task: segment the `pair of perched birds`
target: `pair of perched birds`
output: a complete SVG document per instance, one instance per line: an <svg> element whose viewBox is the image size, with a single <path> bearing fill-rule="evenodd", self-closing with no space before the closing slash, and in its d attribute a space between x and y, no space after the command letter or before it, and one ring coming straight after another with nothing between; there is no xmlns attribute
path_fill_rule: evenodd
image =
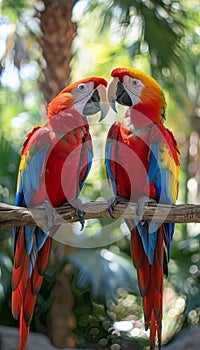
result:
<svg viewBox="0 0 200 350"><path fill-rule="evenodd" d="M92 164L92 142L86 117L101 111L101 121L108 112L108 100L115 111L115 102L128 107L122 122L115 122L110 128L106 141L105 162L108 176L116 198L109 208L110 213L114 209L114 205L119 198L138 203L138 220L125 220L131 232L131 247L133 262L137 272L139 287L142 298L144 314L145 328L150 330L150 348L154 350L156 337L160 349L161 343L163 288L163 275L168 273L169 252L174 230L174 224L168 223L142 222L143 205L150 200L159 203L174 204L177 198L178 190L179 151L173 135L164 125L166 103L162 89L156 81L144 72L131 68L116 68L111 73L112 79L107 88L107 81L100 77L89 77L74 83L64 88L50 103L48 107L47 122L42 126L38 126L28 133L22 148L19 171L17 192L15 204L19 206L26 206L30 208L36 206L45 206L49 209L60 206L67 201L76 207L80 222L84 225L84 216L76 202ZM14 262L12 280L12 313L15 318L20 317L20 333L19 350L24 350L26 346L30 325L36 300L50 256L52 236L58 227L15 227Z"/></svg>

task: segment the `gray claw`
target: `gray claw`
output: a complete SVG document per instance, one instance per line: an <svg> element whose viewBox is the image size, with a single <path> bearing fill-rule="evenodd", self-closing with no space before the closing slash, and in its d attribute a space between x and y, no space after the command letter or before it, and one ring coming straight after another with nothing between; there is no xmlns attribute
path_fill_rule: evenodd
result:
<svg viewBox="0 0 200 350"><path fill-rule="evenodd" d="M77 199L74 200L70 200L68 201L71 206L75 209L76 214L78 217L79 221L81 225L81 232L84 228L85 221L84 218L85 212L84 214L82 202L81 200L77 198Z"/></svg>
<svg viewBox="0 0 200 350"><path fill-rule="evenodd" d="M117 203L122 202L122 203L127 202L127 201L128 200L123 197L119 196L115 196L110 198L107 200L108 207L106 208L108 208L108 212L111 217L111 218L115 219L115 218L112 214L113 210L114 212L114 207Z"/></svg>
<svg viewBox="0 0 200 350"><path fill-rule="evenodd" d="M47 224L45 225L40 226L43 231L47 233L48 232L49 232L52 227L53 227L55 219L55 214L56 216L55 210L51 203L49 201L45 200L45 201L38 205L33 208L40 209L45 209L47 218Z"/></svg>
<svg viewBox="0 0 200 350"><path fill-rule="evenodd" d="M137 214L139 218L139 222L140 220L141 224L144 224L144 221L142 221L144 213L144 206L148 203L156 203L156 201L154 199L150 198L147 196L143 196L139 198L136 205L136 214Z"/></svg>

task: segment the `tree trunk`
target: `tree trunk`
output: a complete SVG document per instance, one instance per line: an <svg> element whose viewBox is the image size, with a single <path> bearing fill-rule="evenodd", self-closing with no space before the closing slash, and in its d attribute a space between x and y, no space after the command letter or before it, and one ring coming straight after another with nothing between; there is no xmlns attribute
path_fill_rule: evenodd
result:
<svg viewBox="0 0 200 350"><path fill-rule="evenodd" d="M41 44L43 56L45 63L42 69L43 75L40 81L40 87L46 101L49 103L52 98L63 88L69 83L71 70L70 65L73 55L71 51L72 42L77 32L77 25L72 20L72 13L73 7L78 0L43 0L44 5L44 9L40 14L40 25L42 32L42 37Z"/></svg>
<svg viewBox="0 0 200 350"><path fill-rule="evenodd" d="M68 347L73 349L76 345L75 337L73 333L76 323L75 317L72 311L74 304L74 299L71 290L70 286L71 282L71 278L73 271L73 267L71 264L67 264L64 269L61 273L57 275L56 280L54 287L52 291L52 299L54 300L51 308L48 314L48 327L49 337L54 345L60 348Z"/></svg>

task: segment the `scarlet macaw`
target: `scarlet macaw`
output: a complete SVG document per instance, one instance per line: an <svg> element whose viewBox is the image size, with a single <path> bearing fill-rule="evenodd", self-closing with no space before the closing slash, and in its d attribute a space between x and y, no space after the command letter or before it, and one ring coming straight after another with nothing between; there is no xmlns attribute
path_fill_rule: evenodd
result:
<svg viewBox="0 0 200 350"><path fill-rule="evenodd" d="M107 82L103 78L95 77L89 77L74 83L64 88L50 103L48 107L47 122L42 126L36 126L32 131L28 133L22 148L15 205L31 207L37 206L46 207L48 213L51 208L60 206L65 202L75 203L90 169L92 160L92 142L86 117L100 111L102 120L107 112L106 95ZM14 248L14 262L12 278L12 311L14 318L20 317L20 333L19 350L25 350L31 321L36 300L50 256L52 237L58 226L50 227L15 227L14 232L15 241ZM80 219L83 225L82 215Z"/></svg>
<svg viewBox="0 0 200 350"><path fill-rule="evenodd" d="M143 222L142 217L145 203L151 201L168 204L174 204L177 198L178 192L179 151L172 132L164 126L166 102L162 89L154 79L140 70L129 68L115 68L111 74L113 78L108 87L108 100L115 111L115 102L128 107L122 122L116 122L111 126L107 136L106 151L106 163L107 173L113 188L117 203L118 196L137 203L138 220L125 220L131 232L131 246L133 262L137 272L138 282L143 305L145 329L150 329L150 350L154 349L156 335L158 340L158 347L161 348L162 311L163 297L163 273L167 276L170 247L174 231L174 224L170 223ZM111 212L115 206L111 205Z"/></svg>

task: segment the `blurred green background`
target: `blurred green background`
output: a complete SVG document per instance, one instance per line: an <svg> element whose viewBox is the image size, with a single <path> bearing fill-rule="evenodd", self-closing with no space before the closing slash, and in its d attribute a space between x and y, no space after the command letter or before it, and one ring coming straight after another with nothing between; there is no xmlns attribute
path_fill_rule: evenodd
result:
<svg viewBox="0 0 200 350"><path fill-rule="evenodd" d="M181 163L179 203L199 203L200 195L200 54L200 5L198 0L179 1L167 0L37 0L33 2L28 0L0 0L0 7L0 202L13 203L21 147L26 134L32 127L44 121L48 102L68 83L86 76L99 75L109 80L109 76L112 69L119 66L131 66L144 70L155 77L164 90L168 106L166 124L173 132L178 142L181 152ZM84 231L80 233L78 224L66 225L54 242L51 261L39 294L31 329L48 335L55 346L109 347L128 340L142 349L148 347L147 335L144 331L142 312L135 273L131 260L129 245L129 234L125 224L119 221L96 219L87 222ZM171 342L180 329L200 324L200 224L176 224L169 266L169 276L165 284L163 336L163 342ZM92 169L81 195L83 201L107 199L111 194L106 179L103 157L106 132L117 116L110 113L103 123L97 124L98 116L90 119L95 158ZM10 284L13 256L13 239L11 230L0 230L0 324L17 327L17 323L12 317L10 309L11 289Z"/></svg>

